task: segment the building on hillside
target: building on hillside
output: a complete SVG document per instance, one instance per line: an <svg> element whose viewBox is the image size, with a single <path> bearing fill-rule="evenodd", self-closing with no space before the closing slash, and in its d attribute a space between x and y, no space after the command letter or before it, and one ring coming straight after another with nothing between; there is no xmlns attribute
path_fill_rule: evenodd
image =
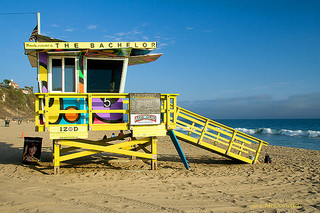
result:
<svg viewBox="0 0 320 213"><path fill-rule="evenodd" d="M24 88L19 89L25 94L32 94L33 93L30 89Z"/></svg>
<svg viewBox="0 0 320 213"><path fill-rule="evenodd" d="M18 83L14 83L12 78L9 84L11 86L16 89L19 89Z"/></svg>
<svg viewBox="0 0 320 213"><path fill-rule="evenodd" d="M14 88L19 89L18 83L14 83L13 80L14 79L8 80L9 79L4 79L3 82L0 83L0 87L7 87L7 88L11 86Z"/></svg>

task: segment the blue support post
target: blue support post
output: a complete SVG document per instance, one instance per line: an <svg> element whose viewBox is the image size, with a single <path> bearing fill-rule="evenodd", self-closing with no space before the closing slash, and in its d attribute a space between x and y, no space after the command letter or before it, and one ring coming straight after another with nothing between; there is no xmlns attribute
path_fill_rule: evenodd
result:
<svg viewBox="0 0 320 213"><path fill-rule="evenodd" d="M189 166L184 154L176 137L176 135L175 135L173 130L169 130L168 133L172 141L173 142L176 149L186 169L189 170Z"/></svg>

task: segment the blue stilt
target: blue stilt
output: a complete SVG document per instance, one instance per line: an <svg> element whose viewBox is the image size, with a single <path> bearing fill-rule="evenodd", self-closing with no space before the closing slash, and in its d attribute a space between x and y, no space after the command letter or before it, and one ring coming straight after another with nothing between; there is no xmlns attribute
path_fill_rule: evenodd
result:
<svg viewBox="0 0 320 213"><path fill-rule="evenodd" d="M189 166L186 159L184 154L177 139L175 134L173 130L169 130L171 131L168 131L168 133L171 139L174 144L177 151L186 169L189 170Z"/></svg>

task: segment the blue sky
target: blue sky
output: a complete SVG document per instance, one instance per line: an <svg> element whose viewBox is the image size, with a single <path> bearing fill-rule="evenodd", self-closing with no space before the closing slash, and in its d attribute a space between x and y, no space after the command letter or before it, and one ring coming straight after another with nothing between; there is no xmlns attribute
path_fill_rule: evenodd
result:
<svg viewBox="0 0 320 213"><path fill-rule="evenodd" d="M320 1L280 1L248 1L213 1L170 0L153 1L62 1L0 1L0 15L2 56L0 66L0 80L13 78L20 86L36 86L36 69L31 67L27 58L24 54L23 42L27 41L36 23L36 15L29 13L41 11L41 34L69 41L158 41L158 48L155 53L165 53L156 62L129 67L125 92L154 92L179 94L178 105L214 119L221 118L320 118Z"/></svg>

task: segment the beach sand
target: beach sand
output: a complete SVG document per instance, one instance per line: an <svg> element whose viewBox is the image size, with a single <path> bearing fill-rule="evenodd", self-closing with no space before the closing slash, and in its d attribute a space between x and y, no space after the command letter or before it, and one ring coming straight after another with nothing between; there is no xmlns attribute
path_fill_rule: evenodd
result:
<svg viewBox="0 0 320 213"><path fill-rule="evenodd" d="M111 155L107 153L103 153L62 163L59 175L53 175L52 158L52 142L48 137L48 133L35 133L34 124L24 122L20 125L11 121L10 127L5 127L4 121L0 121L0 212L7 212L313 212L320 211L320 151L316 151L275 146L264 147L259 159L262 163L266 152L272 157L273 164L239 164L233 161L182 142L181 146L189 162L190 170L185 169L169 137L160 137L158 144L158 170L154 171L150 170L150 160L132 160L128 157ZM21 163L24 140L22 134L26 137L43 137L42 154L42 162L38 165L25 165ZM101 132L90 132L90 139L101 139L105 133Z"/></svg>

